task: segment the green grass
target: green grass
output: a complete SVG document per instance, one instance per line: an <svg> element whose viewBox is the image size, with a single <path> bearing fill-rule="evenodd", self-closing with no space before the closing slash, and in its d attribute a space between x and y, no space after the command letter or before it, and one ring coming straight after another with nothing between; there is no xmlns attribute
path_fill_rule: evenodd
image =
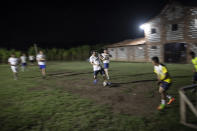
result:
<svg viewBox="0 0 197 131"><path fill-rule="evenodd" d="M115 113L112 111L110 105L97 104L94 100L82 97L76 94L74 94L64 89L62 85L57 83L64 81L70 81L77 82L77 79L82 79L82 75L64 76L58 77L50 76L45 80L41 79L40 73L37 66L33 66L29 67L28 71L19 73L19 80L16 81L12 79L12 73L8 65L0 65L0 131L21 131L25 130L30 131L162 131L181 131L188 130L192 131L192 129L184 126L179 123L180 119L179 112L179 102L178 89L185 85L191 84L192 72L192 65L186 64L182 65L178 64L167 64L168 68L173 79L173 85L169 93L173 94L176 97L177 101L172 107L160 112L156 111L152 116L136 116L127 114ZM134 63L112 62L110 66L111 70L111 81L122 83L144 80L151 80L155 79L155 75L153 73L153 66L149 63ZM47 68L48 74L51 74L65 72L78 73L87 72L91 72L92 68L88 62L49 62ZM133 84L133 88L126 85L124 85L125 90L119 93L129 94L137 85ZM151 89L145 97L150 98L154 97ZM89 73L90 74L84 74L83 77L91 78L93 74ZM193 122L197 119L191 116L189 121ZM72 88L83 88L84 85L80 85ZM151 84L157 89L154 80ZM88 78L86 83L92 83Z"/></svg>

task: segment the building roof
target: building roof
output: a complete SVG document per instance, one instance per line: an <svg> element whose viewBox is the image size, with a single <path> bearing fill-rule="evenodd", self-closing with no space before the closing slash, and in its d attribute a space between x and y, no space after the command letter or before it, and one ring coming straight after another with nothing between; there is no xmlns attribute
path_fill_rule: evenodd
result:
<svg viewBox="0 0 197 131"><path fill-rule="evenodd" d="M146 42L145 38L137 38L139 39L129 40L125 40L121 42L116 43L111 45L106 46L108 47L120 47L127 46L140 45L147 43Z"/></svg>

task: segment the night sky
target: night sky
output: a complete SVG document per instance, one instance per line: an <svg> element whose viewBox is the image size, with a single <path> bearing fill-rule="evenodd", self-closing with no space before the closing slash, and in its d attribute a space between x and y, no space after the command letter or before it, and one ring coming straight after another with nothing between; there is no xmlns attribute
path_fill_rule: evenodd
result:
<svg viewBox="0 0 197 131"><path fill-rule="evenodd" d="M139 25L145 22L159 13L166 3L167 0L133 0L125 1L127 0L115 1L107 0L103 1L101 0L84 1L62 2L58 2L58 0L51 2L31 2L27 0L24 2L18 2L0 3L0 17L1 15L0 24L0 47L23 49L27 48L36 42L40 47L50 48L53 47L63 48L67 48L78 45L87 44L112 43L121 41L127 39L132 39L140 37L143 37L143 31L139 29Z"/></svg>

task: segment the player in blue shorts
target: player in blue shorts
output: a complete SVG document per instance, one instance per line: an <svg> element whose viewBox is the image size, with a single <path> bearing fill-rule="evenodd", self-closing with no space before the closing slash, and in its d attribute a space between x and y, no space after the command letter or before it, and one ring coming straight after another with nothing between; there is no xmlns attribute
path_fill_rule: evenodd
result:
<svg viewBox="0 0 197 131"><path fill-rule="evenodd" d="M167 94L167 91L171 85L172 80L171 80L168 70L164 65L159 62L159 58L157 57L153 57L152 60L152 62L154 66L154 71L157 75L158 82L159 88L159 92L161 95L161 103L158 107L158 110L161 110L165 108L166 104L166 97L170 100L169 101L167 104L171 104L171 103L176 100L171 96Z"/></svg>
<svg viewBox="0 0 197 131"><path fill-rule="evenodd" d="M46 59L44 53L41 51L39 51L39 53L36 57L39 67L41 70L43 78L47 77L46 76Z"/></svg>
<svg viewBox="0 0 197 131"><path fill-rule="evenodd" d="M104 69L106 76L108 80L110 79L108 70L109 68L110 59L111 55L109 54L107 49L105 49L103 53L101 55L101 60L102 60L104 65Z"/></svg>

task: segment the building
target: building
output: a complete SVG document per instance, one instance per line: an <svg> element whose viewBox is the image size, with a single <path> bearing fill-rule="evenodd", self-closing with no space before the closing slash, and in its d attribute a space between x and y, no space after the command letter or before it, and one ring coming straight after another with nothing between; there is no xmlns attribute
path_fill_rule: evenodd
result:
<svg viewBox="0 0 197 131"><path fill-rule="evenodd" d="M191 6L186 3L182 3L175 1L171 1L165 6L157 16L150 20L145 23L140 27L144 29L144 38L141 38L133 40L128 40L118 43L113 44L108 46L109 51L112 56L112 60L123 61L149 62L154 55L160 57L161 61L164 62L181 63L185 63L189 62L189 52L194 51L197 55L197 6Z"/></svg>

